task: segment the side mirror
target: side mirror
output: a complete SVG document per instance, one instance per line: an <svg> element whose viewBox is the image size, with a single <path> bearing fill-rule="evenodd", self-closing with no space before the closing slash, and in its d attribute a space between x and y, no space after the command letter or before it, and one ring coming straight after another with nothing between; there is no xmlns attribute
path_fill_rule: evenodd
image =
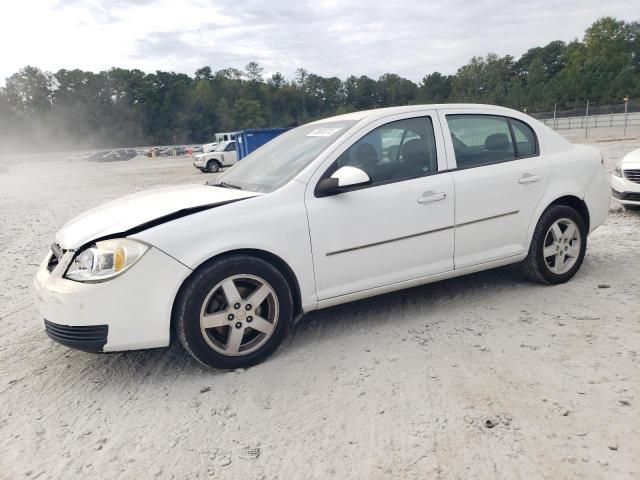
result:
<svg viewBox="0 0 640 480"><path fill-rule="evenodd" d="M321 180L316 187L316 192L317 196L327 196L341 193L345 188L352 187L362 186L370 184L371 180L367 173L359 168L351 166L343 166L331 175L331 177Z"/></svg>

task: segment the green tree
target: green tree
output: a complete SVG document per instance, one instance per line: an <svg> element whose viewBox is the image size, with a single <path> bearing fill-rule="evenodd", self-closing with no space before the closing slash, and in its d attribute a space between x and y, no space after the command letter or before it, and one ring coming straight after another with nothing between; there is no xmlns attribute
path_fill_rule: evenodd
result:
<svg viewBox="0 0 640 480"><path fill-rule="evenodd" d="M267 123L261 104L254 100L239 99L234 106L234 120L236 127L236 129L259 128L265 127Z"/></svg>
<svg viewBox="0 0 640 480"><path fill-rule="evenodd" d="M418 100L423 103L443 103L447 101L451 95L452 89L452 78L449 76L445 76L439 72L435 72L425 76L420 84L418 94Z"/></svg>

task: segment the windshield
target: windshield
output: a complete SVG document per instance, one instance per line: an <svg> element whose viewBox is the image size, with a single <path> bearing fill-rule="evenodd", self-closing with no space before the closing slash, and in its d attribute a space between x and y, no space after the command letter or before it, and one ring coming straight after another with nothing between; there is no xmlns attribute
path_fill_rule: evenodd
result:
<svg viewBox="0 0 640 480"><path fill-rule="evenodd" d="M226 143L227 142L223 143L214 144L213 150L212 150L213 152L224 151L224 147L226 147Z"/></svg>
<svg viewBox="0 0 640 480"><path fill-rule="evenodd" d="M352 120L339 121L305 125L289 131L270 141L241 160L217 179L210 184L214 185L223 183L227 186L232 186L252 191L267 193L273 191L287 183L308 165L327 147L357 122Z"/></svg>

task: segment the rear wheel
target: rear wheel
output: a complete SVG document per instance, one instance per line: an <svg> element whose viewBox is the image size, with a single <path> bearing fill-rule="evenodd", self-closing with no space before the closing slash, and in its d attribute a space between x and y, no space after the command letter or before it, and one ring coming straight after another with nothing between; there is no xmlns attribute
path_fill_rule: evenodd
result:
<svg viewBox="0 0 640 480"><path fill-rule="evenodd" d="M584 221L578 212L570 207L562 205L552 205L544 212L539 221L534 232L528 255L522 263L524 273L531 279L538 282L550 284L557 284L565 282L572 278L579 269L583 261L586 249L587 237L587 230Z"/></svg>
<svg viewBox="0 0 640 480"><path fill-rule="evenodd" d="M264 360L275 351L288 332L292 321L293 307L292 297L286 280L276 268L261 259L244 255L239 255L221 259L204 266L189 279L178 296L174 310L174 322L178 336L185 349L201 363L217 368L230 369L249 366Z"/></svg>

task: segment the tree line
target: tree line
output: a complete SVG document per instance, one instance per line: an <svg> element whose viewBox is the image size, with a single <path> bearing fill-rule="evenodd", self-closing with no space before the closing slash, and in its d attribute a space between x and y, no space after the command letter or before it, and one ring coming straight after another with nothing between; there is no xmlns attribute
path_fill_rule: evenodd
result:
<svg viewBox="0 0 640 480"><path fill-rule="evenodd" d="M588 100L593 104L621 103L623 97L640 98L640 21L629 22L606 17L596 20L585 32L583 39L570 42L553 41L542 47L531 48L519 58L490 54L473 58L453 75L431 72L417 83L393 73L385 73L376 80L365 75L341 78L320 76L299 67L293 79L287 79L279 72L265 78L263 67L252 61L243 70L228 68L214 71L208 66L198 69L193 76L181 73L158 71L149 74L137 69L114 68L96 73L80 70L59 70L53 74L29 65L7 78L5 86L0 89L0 150L19 150L129 146L197 143L210 141L213 132L266 127L292 126L320 118L356 110L422 103L470 102L497 104L531 112L574 107Z"/></svg>

